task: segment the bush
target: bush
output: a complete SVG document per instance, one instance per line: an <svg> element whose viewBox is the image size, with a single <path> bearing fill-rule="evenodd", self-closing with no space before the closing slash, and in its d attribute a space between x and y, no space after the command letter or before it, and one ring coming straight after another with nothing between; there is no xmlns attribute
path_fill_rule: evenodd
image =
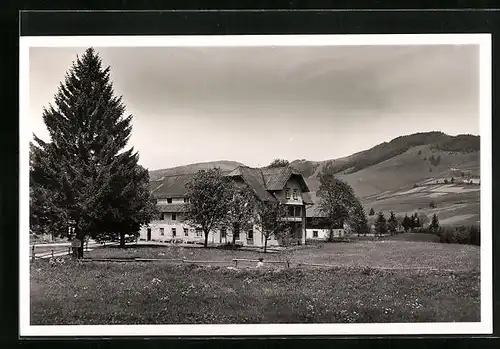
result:
<svg viewBox="0 0 500 349"><path fill-rule="evenodd" d="M440 228L437 234L440 238L440 242L445 243L455 243L459 244L480 245L480 229L476 226L472 226L468 227L464 226L453 228Z"/></svg>

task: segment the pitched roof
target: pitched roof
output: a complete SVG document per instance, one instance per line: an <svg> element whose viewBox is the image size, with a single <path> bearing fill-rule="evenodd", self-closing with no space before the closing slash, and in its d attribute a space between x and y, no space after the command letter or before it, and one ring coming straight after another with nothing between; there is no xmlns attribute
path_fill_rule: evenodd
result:
<svg viewBox="0 0 500 349"><path fill-rule="evenodd" d="M184 196L186 193L186 184L193 178L195 174L178 174L180 175L164 176L156 180L150 182L150 186L152 193L155 198L180 197Z"/></svg>
<svg viewBox="0 0 500 349"><path fill-rule="evenodd" d="M295 176L299 179L303 190L302 197L305 204L312 204L314 200L310 197L309 189L301 173L290 167L270 168L253 168L245 166L239 166L233 170L222 172L225 176L241 178L254 192L259 199L265 201L275 201L276 199L270 191L275 191L282 190L285 186L290 177ZM155 198L160 199L175 197L182 197L187 193L186 184L192 180L196 173L190 174L181 174L166 176L162 177L150 182L150 188Z"/></svg>
<svg viewBox="0 0 500 349"><path fill-rule="evenodd" d="M265 201L276 201L275 197L266 189L265 181L263 176L261 170L257 168L252 168L244 166L240 166L226 175L232 177L241 177L254 192L259 199Z"/></svg>
<svg viewBox="0 0 500 349"><path fill-rule="evenodd" d="M167 212L176 213L185 212L184 205L185 204L157 204L157 207L160 212Z"/></svg>
<svg viewBox="0 0 500 349"><path fill-rule="evenodd" d="M265 182L267 190L282 190L285 186L290 177L295 176L298 178L301 183L303 193L304 192L309 192L308 186L300 172L288 166L284 167L266 168L261 169Z"/></svg>

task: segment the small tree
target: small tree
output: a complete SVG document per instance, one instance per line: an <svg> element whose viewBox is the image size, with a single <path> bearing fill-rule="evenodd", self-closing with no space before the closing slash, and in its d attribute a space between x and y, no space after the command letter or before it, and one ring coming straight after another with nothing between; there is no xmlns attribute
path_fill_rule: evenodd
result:
<svg viewBox="0 0 500 349"><path fill-rule="evenodd" d="M266 167L269 168L284 167L289 166L289 162L288 160L280 159L275 159Z"/></svg>
<svg viewBox="0 0 500 349"><path fill-rule="evenodd" d="M454 177L451 177L450 182L452 184L455 182Z"/></svg>
<svg viewBox="0 0 500 349"><path fill-rule="evenodd" d="M405 231L406 232L410 229L411 229L412 224L412 220L407 216L407 213L403 219L402 224L403 228Z"/></svg>
<svg viewBox="0 0 500 349"><path fill-rule="evenodd" d="M390 212L390 217L387 222L387 228L390 234L393 235L396 233L397 229L398 223L395 216L393 211Z"/></svg>
<svg viewBox="0 0 500 349"><path fill-rule="evenodd" d="M256 207L256 216L257 222L260 227L262 235L264 238L264 252L267 252L267 244L269 239L273 236L281 239L284 244L287 240L288 234L288 222L283 219L287 216L286 206L281 204L278 202L262 201L258 201Z"/></svg>
<svg viewBox="0 0 500 349"><path fill-rule="evenodd" d="M432 232L437 233L439 232L439 221L437 216L435 212L432 217L432 218L431 222L429 226L429 230Z"/></svg>
<svg viewBox="0 0 500 349"><path fill-rule="evenodd" d="M417 218L417 221L419 225L419 227L424 228L426 224L428 224L430 222L429 217L423 212L419 214Z"/></svg>
<svg viewBox="0 0 500 349"><path fill-rule="evenodd" d="M444 184L448 184L448 179L444 179Z"/></svg>
<svg viewBox="0 0 500 349"><path fill-rule="evenodd" d="M373 207L372 207L369 212L369 216L371 216L375 215L375 211Z"/></svg>
<svg viewBox="0 0 500 349"><path fill-rule="evenodd" d="M358 236L367 234L369 230L367 219L363 206L359 200L355 200L349 210L349 215L346 221L347 224L350 228L352 233L356 233Z"/></svg>
<svg viewBox="0 0 500 349"><path fill-rule="evenodd" d="M319 175L320 181L320 186L317 195L320 199L318 207L321 213L326 219L328 221L330 228L330 235L329 240L333 241L333 230L337 228L342 228L344 223L353 224L349 220L350 212L358 212L358 218L361 218L361 212L364 217L364 212L358 198L354 194L352 187L345 182L335 177L333 173L329 172L325 167ZM361 207L361 209L356 210L356 207Z"/></svg>
<svg viewBox="0 0 500 349"><path fill-rule="evenodd" d="M231 193L228 205L228 211L224 223L228 224L233 229L232 245L235 246L236 238L235 232L247 229L253 225L256 200L255 195L248 186L238 186L232 182L228 184L228 189Z"/></svg>
<svg viewBox="0 0 500 349"><path fill-rule="evenodd" d="M413 230L421 227L420 219L419 218L417 213L415 213L411 216L410 221L411 223L410 228L413 232Z"/></svg>
<svg viewBox="0 0 500 349"><path fill-rule="evenodd" d="M186 208L186 220L192 224L201 228L204 233L204 247L208 247L208 236L210 231L223 225L227 220L226 216L230 210L230 203L232 199L232 184L229 178L223 176L219 168L204 170L198 171L190 182L186 184L188 203L185 204Z"/></svg>
<svg viewBox="0 0 500 349"><path fill-rule="evenodd" d="M387 222L385 217L384 216L383 212L379 212L377 220L375 223L375 233L380 236L386 234L387 232Z"/></svg>

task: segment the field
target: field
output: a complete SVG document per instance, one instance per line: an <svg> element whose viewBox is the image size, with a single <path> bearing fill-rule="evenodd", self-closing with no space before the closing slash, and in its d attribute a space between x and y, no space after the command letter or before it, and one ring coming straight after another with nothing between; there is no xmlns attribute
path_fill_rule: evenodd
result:
<svg viewBox="0 0 500 349"><path fill-rule="evenodd" d="M479 185L465 185L456 184L452 185L429 185L397 191L389 191L364 199L364 204L368 209L373 207L376 212L382 211L387 216L391 209L398 216L410 215L414 213L424 214L430 219L434 213L437 215L442 226L475 225L479 225L480 215L480 198ZM431 202L435 204L435 208L429 208Z"/></svg>
<svg viewBox="0 0 500 349"><path fill-rule="evenodd" d="M425 242L390 241L364 242L329 244L307 247L292 251L292 268L278 268L268 263L264 269L230 267L232 258L255 258L263 255L265 261L282 259L281 253L266 254L249 251L226 251L217 249L153 247L108 248L96 249L85 255L96 258L103 257L184 258L192 260L220 260L228 263L174 264L162 262L88 262L78 263L69 259L63 264L50 265L47 260L37 260L31 264L31 324L154 324L185 323L290 323L313 322L390 322L479 321L479 249L474 246L456 245ZM332 264L333 268L296 267L299 262Z"/></svg>

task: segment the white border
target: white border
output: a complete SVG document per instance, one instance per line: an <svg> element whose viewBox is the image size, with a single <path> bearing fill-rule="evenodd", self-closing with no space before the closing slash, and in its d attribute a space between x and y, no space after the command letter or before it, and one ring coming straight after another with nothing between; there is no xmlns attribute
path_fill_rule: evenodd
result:
<svg viewBox="0 0 500 349"><path fill-rule="evenodd" d="M20 290L20 336L110 336L114 335L139 336L225 336L288 335L390 335L431 334L491 334L493 330L492 257L492 199L491 96L492 92L491 79L491 34L413 34L411 35L293 35L235 36L153 36L51 37L20 37L20 190L19 240ZM480 125L481 147L481 196L480 200L481 228L481 321L476 323L421 323L327 324L268 324L248 325L244 324L224 325L126 325L30 326L29 238L27 232L29 228L29 145L30 138L29 129L21 127L28 125L29 87L29 47L155 47L226 47L259 46L323 46L330 45L345 46L368 45L442 45L444 44L473 44L480 45Z"/></svg>

